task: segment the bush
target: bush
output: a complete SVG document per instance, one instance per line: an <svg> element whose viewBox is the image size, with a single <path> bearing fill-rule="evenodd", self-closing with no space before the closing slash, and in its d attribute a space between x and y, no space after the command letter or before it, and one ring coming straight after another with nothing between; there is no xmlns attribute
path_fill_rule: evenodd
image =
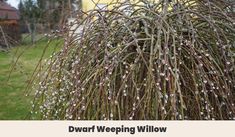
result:
<svg viewBox="0 0 235 137"><path fill-rule="evenodd" d="M234 21L228 17L224 11L212 1L203 0L199 2L191 0L184 0L184 3L179 3L174 0L171 2L164 0L156 3L146 2L129 3L125 2L112 3L115 7L110 10L105 9L93 10L85 15L84 19L76 22L77 26L82 29L80 34L66 34L64 45L60 52L49 59L48 64L39 72L39 77L33 80L39 79L39 85L34 85L37 91L35 97L32 114L32 119L38 116L42 119L104 120L177 120L190 119L192 120L235 119L235 98L234 94L235 90L234 51L235 34Z"/></svg>

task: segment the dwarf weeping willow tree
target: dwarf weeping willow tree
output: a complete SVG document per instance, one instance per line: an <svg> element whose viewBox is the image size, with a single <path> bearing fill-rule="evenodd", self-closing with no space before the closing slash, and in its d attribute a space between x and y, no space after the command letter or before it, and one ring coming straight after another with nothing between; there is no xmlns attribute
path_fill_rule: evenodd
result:
<svg viewBox="0 0 235 137"><path fill-rule="evenodd" d="M36 73L39 77L33 79L39 83L34 86L36 92L32 110L32 118L51 119L94 120L179 120L183 119L200 120L204 120L235 119L235 70L234 57L235 25L233 20L229 18L220 6L210 0L178 0L161 0L156 2L138 1L134 3L122 2L114 2L110 5L112 9L105 8L93 10L83 15L84 19L74 22L80 31L78 34L75 30L64 35L64 44L62 50L51 57L43 68L37 69Z"/></svg>

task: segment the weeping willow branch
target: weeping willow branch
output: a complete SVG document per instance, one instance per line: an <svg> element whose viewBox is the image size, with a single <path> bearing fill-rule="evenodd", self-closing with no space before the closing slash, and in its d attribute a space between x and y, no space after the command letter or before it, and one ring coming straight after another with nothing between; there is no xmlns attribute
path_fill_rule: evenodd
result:
<svg viewBox="0 0 235 137"><path fill-rule="evenodd" d="M126 2L114 2L109 5L112 9L107 8L89 11L82 20L77 20L75 23L80 32L73 31L65 34L64 45L60 52L50 58L44 67L39 73L39 78L33 78L38 84L33 85L36 92L31 117L33 119L62 119L85 120L178 120L189 119L194 120L235 119L235 88L234 53L235 33L234 22L216 2L207 0L198 1L186 0L179 2L176 0L169 1L164 0L156 2L138 1L134 3Z"/></svg>

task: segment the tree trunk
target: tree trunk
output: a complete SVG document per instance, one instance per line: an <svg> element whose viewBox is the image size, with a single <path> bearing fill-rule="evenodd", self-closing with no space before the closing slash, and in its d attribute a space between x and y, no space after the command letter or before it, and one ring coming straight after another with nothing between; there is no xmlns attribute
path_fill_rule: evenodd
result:
<svg viewBox="0 0 235 137"><path fill-rule="evenodd" d="M31 40L31 44L34 44L35 42L35 32L36 34L35 30L36 32L36 27L34 21L30 22L26 22L28 29L28 30L30 34Z"/></svg>

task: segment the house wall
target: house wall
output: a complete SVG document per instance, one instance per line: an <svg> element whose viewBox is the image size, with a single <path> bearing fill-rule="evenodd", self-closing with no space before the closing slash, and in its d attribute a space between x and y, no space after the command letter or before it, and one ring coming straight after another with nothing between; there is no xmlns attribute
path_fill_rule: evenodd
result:
<svg viewBox="0 0 235 137"><path fill-rule="evenodd" d="M82 5L83 11L87 12L87 11L91 10L96 9L95 3L102 5L106 5L113 1L114 0L92 0L94 1L90 0L82 0Z"/></svg>
<svg viewBox="0 0 235 137"><path fill-rule="evenodd" d="M125 0L82 0L82 7L83 11L87 12L87 11L95 9L98 9L95 4L96 2L98 6L103 7L103 5L108 5L109 5L108 7L108 9L113 9L111 8L113 7L108 4L113 3L115 3L117 1L127 1ZM130 0L131 3L134 3L140 1L138 0ZM147 1L151 1L154 2L152 1L157 2L160 0L149 0ZM193 0L190 4L194 3ZM140 4L144 4L142 3L137 3Z"/></svg>
<svg viewBox="0 0 235 137"><path fill-rule="evenodd" d="M109 4L112 3L114 3L118 1L127 1L125 0L92 0L94 1L90 0L82 0L82 5L83 11L84 11L86 12L90 10L97 9L96 4L97 2L97 5L102 7L104 5L109 5L108 8L111 9L112 9L112 7L113 5L110 6ZM139 0L137 0L130 0L130 2L135 2ZM153 0L149 0L149 1L153 1ZM155 0L155 1L159 1L157 0Z"/></svg>
<svg viewBox="0 0 235 137"><path fill-rule="evenodd" d="M11 46L17 45L15 44L20 41L21 37L20 33L19 26L16 20L9 20L7 21L0 21L1 30L0 33L0 47L8 46L7 45L8 43ZM5 42L4 37L6 38L7 42L7 43L6 45L6 40Z"/></svg>

